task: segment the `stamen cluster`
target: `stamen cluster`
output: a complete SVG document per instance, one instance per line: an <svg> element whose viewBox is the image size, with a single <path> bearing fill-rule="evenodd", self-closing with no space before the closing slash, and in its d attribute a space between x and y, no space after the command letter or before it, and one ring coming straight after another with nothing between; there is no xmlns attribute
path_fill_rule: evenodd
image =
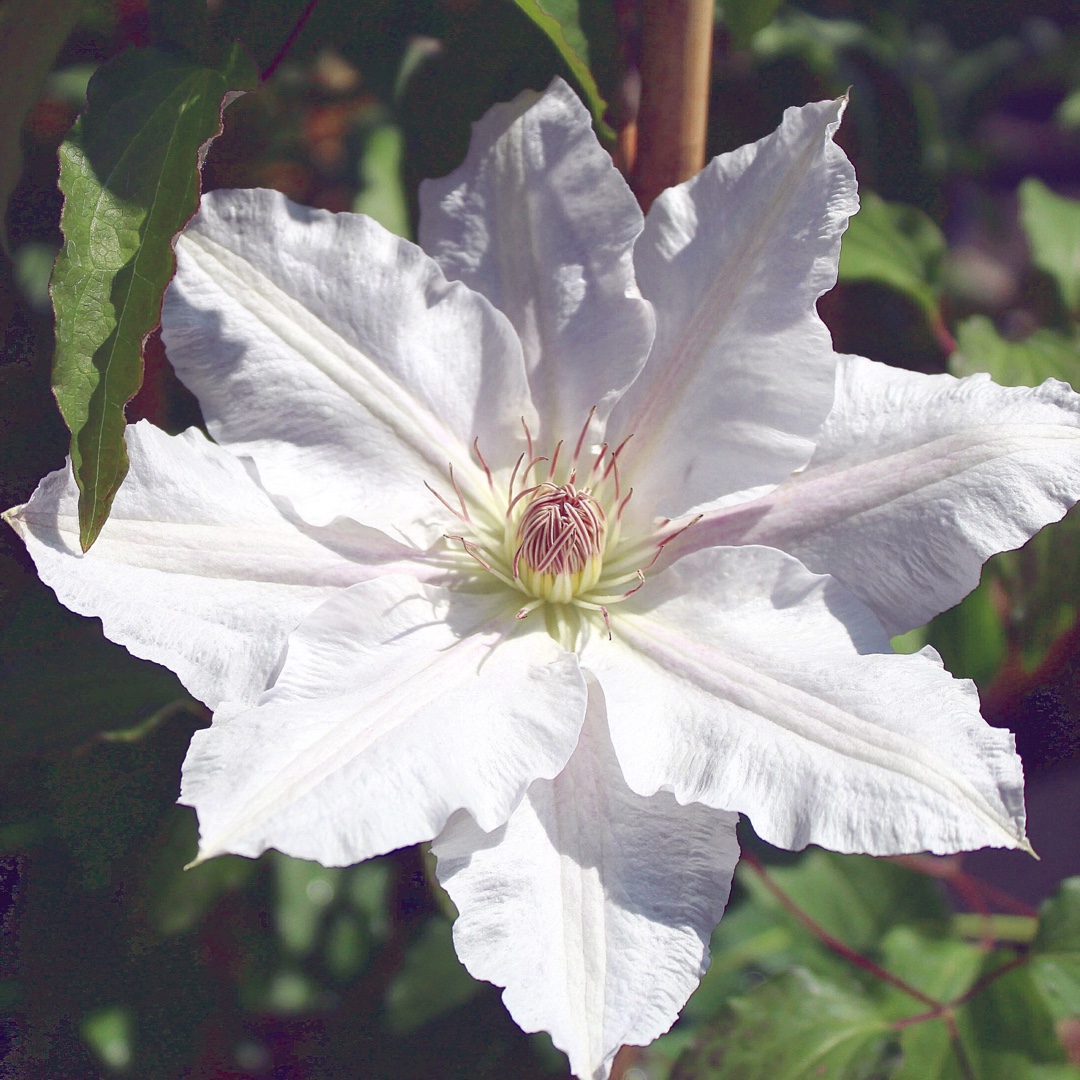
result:
<svg viewBox="0 0 1080 1080"><path fill-rule="evenodd" d="M576 636L569 627L573 611L598 612L610 634L607 606L624 600L643 586L645 571L655 562L665 544L686 527L663 522L657 531L644 538L624 539L621 534L623 514L633 490L624 491L617 462L629 438L613 450L607 443L586 453L585 442L595 410L587 418L569 460L560 461L564 444L560 440L549 457L535 454L531 432L523 420L527 446L502 487L475 441L472 448L487 480L487 492L470 491L468 499L451 467L449 475L458 501L457 507L433 490L439 501L469 528L465 535L448 535L470 559L469 566L455 565L473 577L478 566L499 581L529 597L516 615L521 620L543 605L550 629L564 640Z"/></svg>
<svg viewBox="0 0 1080 1080"><path fill-rule="evenodd" d="M605 512L587 489L577 490L572 483L557 485L548 481L532 490L517 527L511 567L514 579L523 583L530 594L555 602L568 603L579 592L592 586L600 576L606 536Z"/></svg>

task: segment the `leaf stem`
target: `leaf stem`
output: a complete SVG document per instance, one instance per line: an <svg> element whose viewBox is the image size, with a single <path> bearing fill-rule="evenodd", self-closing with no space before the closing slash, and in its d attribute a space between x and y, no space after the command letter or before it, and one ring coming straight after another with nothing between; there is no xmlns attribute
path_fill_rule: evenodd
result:
<svg viewBox="0 0 1080 1080"><path fill-rule="evenodd" d="M278 52L270 63L261 74L260 81L264 82L273 75L284 59L305 27L319 0L309 0Z"/></svg>
<svg viewBox="0 0 1080 1080"><path fill-rule="evenodd" d="M641 102L637 120L637 146L631 185L643 209L647 209L660 192L695 175L704 165L709 83L714 13L714 0L642 0Z"/></svg>

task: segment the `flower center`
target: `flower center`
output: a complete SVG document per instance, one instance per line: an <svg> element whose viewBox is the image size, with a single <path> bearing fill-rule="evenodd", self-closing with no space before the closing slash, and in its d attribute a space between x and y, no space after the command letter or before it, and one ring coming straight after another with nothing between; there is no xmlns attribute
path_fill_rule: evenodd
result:
<svg viewBox="0 0 1080 1080"><path fill-rule="evenodd" d="M441 556L462 582L488 588L494 579L527 598L516 614L519 620L541 607L550 634L572 649L584 623L600 620L609 637L611 630L608 607L633 595L645 582L645 572L655 563L665 545L693 522L660 521L642 536L622 536L623 512L632 495L620 478L619 457L628 440L613 449L609 444L587 449L585 441L595 410L588 415L571 455L562 453L564 442L557 443L549 456L536 454L529 428L524 425L527 447L508 474L493 472L476 442L472 448L487 482L461 487L451 465L449 475L457 505L428 485L433 495L463 524L462 533L446 535L455 544Z"/></svg>
<svg viewBox="0 0 1080 1080"><path fill-rule="evenodd" d="M607 530L604 510L587 488L577 489L573 483L555 484L549 481L540 484L531 493L517 526L511 562L513 576L532 597L558 603L568 603L577 595L592 588L600 578Z"/></svg>

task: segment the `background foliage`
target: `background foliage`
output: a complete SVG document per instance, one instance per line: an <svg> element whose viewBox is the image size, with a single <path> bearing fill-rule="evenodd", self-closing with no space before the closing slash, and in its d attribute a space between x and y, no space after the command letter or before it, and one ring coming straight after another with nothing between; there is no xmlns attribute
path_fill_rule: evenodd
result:
<svg viewBox="0 0 1080 1080"><path fill-rule="evenodd" d="M471 122L491 104L563 73L579 88L608 144L634 115L637 14L634 0L123 0L6 0L0 8L0 203L7 215L0 269L0 505L23 502L44 472L62 465L71 429L84 492L84 543L91 543L125 467L119 441L124 420L145 417L174 432L199 421L197 405L172 376L152 330L171 267L170 238L194 208L201 162L203 187L271 185L310 205L367 212L405 236L414 232L418 180L447 172L463 158ZM450 945L451 910L419 848L339 871L269 854L256 861L223 857L183 873L196 845L194 815L174 803L186 741L209 718L168 673L103 640L98 622L69 614L39 582L10 530L0 533L0 1021L5 1077L282 1078L565 1076L565 1061L544 1036L524 1036L504 1014L497 991L465 974ZM618 1061L621 1080L1067 1080L1080 1074L1080 877L1080 623L1080 517L1072 515L1019 551L993 559L977 592L898 647L934 643L954 673L977 680L989 720L1016 729L1029 780L1032 838L1043 862L1012 853L880 861L813 851L795 856L765 848L744 824L745 859L706 979L669 1036ZM863 208L844 241L840 286L821 303L838 348L924 371L989 372L1006 384L1080 378L1080 21L1069 0L985 4L982 0L728 0L720 5L711 89L710 152L728 150L771 131L785 106L853 90L842 138L863 183Z"/></svg>

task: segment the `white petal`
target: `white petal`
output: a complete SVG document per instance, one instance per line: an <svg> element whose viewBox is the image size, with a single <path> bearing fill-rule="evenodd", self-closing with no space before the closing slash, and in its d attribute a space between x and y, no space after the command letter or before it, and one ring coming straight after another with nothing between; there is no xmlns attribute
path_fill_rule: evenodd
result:
<svg viewBox="0 0 1080 1080"><path fill-rule="evenodd" d="M815 300L835 283L841 235L857 205L854 171L832 140L844 108L844 99L787 110L779 130L767 138L714 159L697 177L662 194L652 205L634 255L639 285L656 310L657 338L647 366L614 411L609 435L614 443L633 433L623 464L636 492L633 505L673 517L737 492L779 482L810 459L815 435L832 403L835 365L829 334L816 313Z"/></svg>
<svg viewBox="0 0 1080 1080"><path fill-rule="evenodd" d="M592 406L602 420L645 362L655 327L649 304L641 299L634 281L633 246L644 225L640 209L625 181L594 136L589 113L569 86L558 77L543 96L527 92L511 103L494 107L475 125L465 164L443 179L425 181L420 187L422 247L436 258L448 276L479 290L511 319L522 341L533 397L540 415L542 440L574 439Z"/></svg>
<svg viewBox="0 0 1080 1080"><path fill-rule="evenodd" d="M903 371L859 357L843 357L838 374L837 399L809 468L766 498L711 515L673 543L670 558L699 546L746 543L771 545L793 553L812 570L833 575L874 610L891 635L908 631L955 604L978 584L982 563L992 554L1020 546L1046 524L1059 519L1080 497L1080 397L1063 383L1052 380L1035 389L1000 387L981 374L962 379Z"/></svg>
<svg viewBox="0 0 1080 1080"><path fill-rule="evenodd" d="M180 801L197 807L202 858L226 852L254 856L269 847L328 865L344 865L435 836L452 813L465 808L488 830L503 824L534 778L556 776L573 750L585 712L586 688L574 654L564 653L544 631L513 619L517 603L510 595L476 596L419 584L411 578L391 574L336 594L304 621L290 639L285 664L273 688L249 711L215 718L212 728L195 733L185 766Z"/></svg>
<svg viewBox="0 0 1080 1080"><path fill-rule="evenodd" d="M476 436L488 451L512 461L521 437L520 417L532 415L519 345L510 325L488 302L459 283L447 283L437 265L418 248L361 215L329 213L295 205L275 191L253 190L211 192L177 243L178 272L164 299L163 337L170 360L199 399L211 434L232 452L253 457L267 489L290 498L303 518L320 526L344 515L426 546L440 533L443 513L423 482L446 487L446 465L452 462L461 483L487 486L468 449Z"/></svg>
<svg viewBox="0 0 1080 1080"><path fill-rule="evenodd" d="M679 561L610 613L615 637L589 643L582 662L598 674L605 688L613 741L630 787L644 794L669 788L681 802L695 800L748 814L759 836L779 846L798 849L812 842L837 851L888 854L927 850L941 853L984 846L1024 846L1021 764L1010 732L989 727L979 715L977 694L972 683L951 678L932 649L910 656L893 654L874 615L833 579L810 574L796 559L767 547L702 550Z"/></svg>
<svg viewBox="0 0 1080 1080"><path fill-rule="evenodd" d="M621 1044L646 1045L669 1028L708 964L708 940L724 909L739 852L735 834L737 815L696 805L681 807L668 792L644 798L627 789L608 736L602 692L591 678L589 714L573 757L558 778L536 782L504 827L486 834L464 814L455 817L434 844L439 877L460 911L453 933L458 954L473 975L506 987L503 1002L524 1031L547 1030L569 1057L571 1070L584 1080L604 1080Z"/></svg>
<svg viewBox="0 0 1080 1080"><path fill-rule="evenodd" d="M130 469L97 542L84 555L79 548L78 495L69 465L45 477L29 502L5 515L27 545L41 578L72 611L101 618L105 635L135 655L170 667L194 696L214 707L223 699L255 700L278 669L287 636L308 612L341 588L406 564L410 552L378 532L344 521L321 530L291 522L249 476L242 463L194 429L172 438L144 421L126 430Z"/></svg>

